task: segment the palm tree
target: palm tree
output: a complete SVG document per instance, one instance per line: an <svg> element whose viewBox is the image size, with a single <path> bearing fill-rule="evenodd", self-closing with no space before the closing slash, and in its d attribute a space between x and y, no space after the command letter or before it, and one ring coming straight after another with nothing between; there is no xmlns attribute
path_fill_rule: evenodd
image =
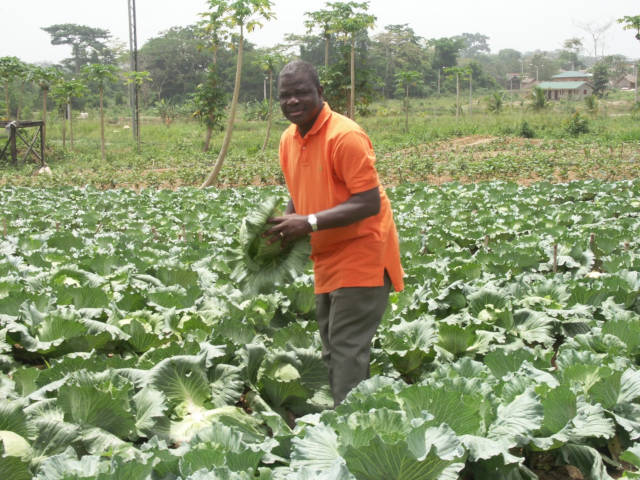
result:
<svg viewBox="0 0 640 480"><path fill-rule="evenodd" d="M101 130L101 154L103 163L106 159L105 148L104 121L104 111L103 107L104 87L107 82L115 83L118 79L116 75L117 68L113 65L97 64L90 64L83 67L83 72L88 80L97 83L99 88L100 132Z"/></svg>
<svg viewBox="0 0 640 480"><path fill-rule="evenodd" d="M225 17L229 24L238 28L237 61L234 87L227 127L219 155L213 170L201 186L202 188L210 186L215 181L225 159L231 140L238 100L241 79L244 41L244 33L245 29L250 32L256 28L262 26L259 19L269 20L275 16L271 11L273 4L270 0L238 0L228 3L229 0L209 0L209 5L213 9L226 4Z"/></svg>
<svg viewBox="0 0 640 480"><path fill-rule="evenodd" d="M532 99L531 107L537 111L543 110L548 104L545 91L538 87L535 87L532 91L531 97Z"/></svg>

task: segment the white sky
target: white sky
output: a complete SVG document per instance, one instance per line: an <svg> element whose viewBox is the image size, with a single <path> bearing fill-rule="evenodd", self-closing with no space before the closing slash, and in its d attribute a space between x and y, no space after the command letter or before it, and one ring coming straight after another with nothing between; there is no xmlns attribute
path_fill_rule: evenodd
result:
<svg viewBox="0 0 640 480"><path fill-rule="evenodd" d="M624 30L615 20L626 15L640 15L640 0L537 0L530 2L515 0L371 0L369 11L378 18L373 33L381 31L385 25L406 23L420 36L427 38L449 37L465 32L487 34L493 54L504 48L513 48L522 52L538 49L551 51L560 48L565 39L576 37L581 38L587 54L593 52L593 43L589 34L578 26L588 24L598 27L610 21L614 21L604 36L605 54L621 54L634 59L640 58L640 42L634 38L634 31ZM71 56L69 46L51 46L49 35L40 28L59 23L72 23L106 29L117 39L128 46L128 25L127 0L0 0L0 56L15 56L28 63L50 62L54 63ZM150 38L173 26L185 26L198 22L200 13L207 10L208 0L136 0L138 39L139 48ZM304 33L305 12L325 7L325 0L274 0L274 11L277 18L269 22L260 30L247 34L248 40L261 46L272 46L283 41L286 33Z"/></svg>

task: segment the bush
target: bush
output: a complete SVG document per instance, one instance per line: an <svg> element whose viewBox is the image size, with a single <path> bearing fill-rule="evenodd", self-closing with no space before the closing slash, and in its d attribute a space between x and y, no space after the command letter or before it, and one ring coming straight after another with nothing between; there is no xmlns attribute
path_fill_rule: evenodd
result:
<svg viewBox="0 0 640 480"><path fill-rule="evenodd" d="M589 132L589 122L587 118L583 116L578 112L575 112L569 119L567 123L565 128L568 133L573 136L577 136L581 134Z"/></svg>
<svg viewBox="0 0 640 480"><path fill-rule="evenodd" d="M244 114L244 119L247 121L264 121L268 118L269 110L269 103L266 99L261 101L259 100L253 100L246 103Z"/></svg>
<svg viewBox="0 0 640 480"><path fill-rule="evenodd" d="M598 101L597 97L594 95L589 95L584 98L584 101L587 108L590 113L595 114L597 113L599 108Z"/></svg>
<svg viewBox="0 0 640 480"><path fill-rule="evenodd" d="M535 132L525 119L524 119L518 128L517 131L518 136L525 138L534 138L535 136Z"/></svg>

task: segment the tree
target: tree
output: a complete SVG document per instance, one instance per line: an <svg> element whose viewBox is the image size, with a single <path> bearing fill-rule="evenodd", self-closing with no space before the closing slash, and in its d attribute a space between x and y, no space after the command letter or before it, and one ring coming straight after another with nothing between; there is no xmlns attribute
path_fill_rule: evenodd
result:
<svg viewBox="0 0 640 480"><path fill-rule="evenodd" d="M86 92L86 86L79 80L72 79L70 80L62 80L54 84L51 93L59 107L63 116L63 149L66 148L66 119L69 118L69 127L71 146L72 151L74 146L73 128L72 99L83 96Z"/></svg>
<svg viewBox="0 0 640 480"><path fill-rule="evenodd" d="M617 23L624 24L623 29L628 30L636 30L635 38L640 42L640 14L635 16L625 16L617 20Z"/></svg>
<svg viewBox="0 0 640 480"><path fill-rule="evenodd" d="M395 75L397 88L404 92L403 106L405 113L405 133L407 133L409 128L408 124L409 110L409 90L411 86L415 86L419 84L421 80L421 76L419 72L412 70L406 70L395 73Z"/></svg>
<svg viewBox="0 0 640 480"><path fill-rule="evenodd" d="M463 38L457 37L445 38L435 39L429 40L429 46L433 48L434 52L433 63L434 68L451 67L457 65L457 61L461 51L464 47L465 44Z"/></svg>
<svg viewBox="0 0 640 480"><path fill-rule="evenodd" d="M497 114L501 113L504 106L504 96L503 92L499 91L495 91L488 97L487 102L487 110L492 113Z"/></svg>
<svg viewBox="0 0 640 480"><path fill-rule="evenodd" d="M138 89L143 85L145 81L152 81L149 71L129 71L124 73L126 84L131 85L136 89ZM136 146L139 151L140 147L140 133L139 110L138 99L139 97L136 93L135 97L136 101L134 107L135 122L134 123L134 133L136 141Z"/></svg>
<svg viewBox="0 0 640 480"><path fill-rule="evenodd" d="M334 26L335 19L332 11L323 9L311 12L305 12L305 16L309 17L305 22L305 26L309 34L315 27L320 26L324 43L324 65L327 69L329 65L329 49L331 34L335 32L335 24Z"/></svg>
<svg viewBox="0 0 640 480"><path fill-rule="evenodd" d="M490 49L488 43L489 37L478 33L463 33L460 37L464 43L459 55L464 58L471 58L480 56L484 54L490 54Z"/></svg>
<svg viewBox="0 0 640 480"><path fill-rule="evenodd" d="M566 69L574 70L582 65L579 61L579 53L583 47L582 39L575 37L568 39L564 41L563 46L564 49L562 53L565 53L567 62L562 67Z"/></svg>
<svg viewBox="0 0 640 480"><path fill-rule="evenodd" d="M401 25L388 25L384 27L384 32L377 34L372 45L372 58L375 62L376 73L382 78L382 93L384 97L393 95L396 72L407 70L420 71L423 78L431 71L426 59L427 55L422 45L423 41L406 23Z"/></svg>
<svg viewBox="0 0 640 480"><path fill-rule="evenodd" d="M596 64L592 69L592 77L591 82L593 86L593 94L598 97L602 98L608 87L609 81L609 74L610 76L609 68L606 62L602 61Z"/></svg>
<svg viewBox="0 0 640 480"><path fill-rule="evenodd" d="M209 53L203 50L202 30L192 27L174 27L164 32L158 37L150 39L142 47L139 53L140 65L139 70L148 71L153 80L152 89L152 99L155 100L164 98L178 103L184 101L194 90L196 86L203 81L207 74L207 68L211 61Z"/></svg>
<svg viewBox="0 0 640 480"><path fill-rule="evenodd" d="M349 118L353 119L355 115L355 53L356 35L373 27L376 17L372 15L365 13L368 9L370 3L366 1L361 3L355 2L328 2L327 4L331 9L336 32L342 35L348 39L351 47L350 62L350 96L348 112Z"/></svg>
<svg viewBox="0 0 640 480"><path fill-rule="evenodd" d="M104 123L104 107L103 109L104 89L106 83L115 83L118 79L116 75L117 68L113 65L97 64L90 64L83 67L83 72L89 82L93 82L97 83L99 91L99 107L100 121L101 143L101 155L103 163L106 159L105 148Z"/></svg>
<svg viewBox="0 0 640 480"><path fill-rule="evenodd" d="M208 151L210 147L210 141L214 130L218 129L222 130L222 123L224 118L225 108L227 104L226 95L223 88L215 65L211 65L208 70L207 77L204 82L200 84L196 87L196 91L192 94L191 99L195 108L193 114L194 117L200 120L205 126L207 131L203 148L204 153Z"/></svg>
<svg viewBox="0 0 640 480"><path fill-rule="evenodd" d="M531 93L531 100L532 98L531 107L536 111L540 111L546 108L548 104L545 91L540 88L536 86Z"/></svg>
<svg viewBox="0 0 640 480"><path fill-rule="evenodd" d="M30 80L36 83L42 91L43 96L42 109L42 120L44 124L42 134L42 146L46 145L47 106L48 94L51 87L54 84L62 78L62 74L56 67L46 67L34 66L30 72Z"/></svg>
<svg viewBox="0 0 640 480"><path fill-rule="evenodd" d="M595 22L591 22L581 23L577 26L590 35L593 43L593 52L594 58L598 59L598 47L600 43L601 47L601 56L604 56L604 48L602 45L604 36L613 23L613 21L607 21L599 24Z"/></svg>
<svg viewBox="0 0 640 480"><path fill-rule="evenodd" d="M12 56L7 56L3 57L0 57L0 81L4 82L5 92L5 96L6 118L8 122L11 117L10 98L9 94L11 85L13 81L23 76L27 69L26 65L16 57Z"/></svg>
<svg viewBox="0 0 640 480"><path fill-rule="evenodd" d="M265 137L262 147L261 152L264 153L269 140L272 123L273 99L273 84L274 74L282 65L286 63L287 57L281 53L281 47L275 47L273 48L264 50L260 55L259 53L258 61L262 70L267 74L268 80L268 103L267 126Z"/></svg>
<svg viewBox="0 0 640 480"><path fill-rule="evenodd" d="M237 106L241 79L245 27L248 33L261 26L260 19L269 20L275 16L271 11L273 5L270 0L236 0L229 4L227 0L209 0L209 6L213 9L226 5L224 19L230 25L238 28L237 55L236 72L233 93L227 127L219 155L213 170L201 186L202 188L210 186L215 181L225 159L231 139Z"/></svg>
<svg viewBox="0 0 640 480"><path fill-rule="evenodd" d="M108 47L107 43L112 36L108 30L69 23L67 24L57 24L41 28L52 36L51 45L70 45L72 48L72 58L73 70L76 75L79 74L82 66L89 63L97 63L112 64L115 60L113 51Z"/></svg>
<svg viewBox="0 0 640 480"><path fill-rule="evenodd" d="M448 78L456 78L456 118L458 117L461 111L460 98L460 76L471 75L472 70L468 67L454 66L456 67L448 67L443 70Z"/></svg>
<svg viewBox="0 0 640 480"><path fill-rule="evenodd" d="M212 64L209 66L205 82L199 84L192 98L196 107L194 114L207 127L203 151L208 152L213 130L221 127L226 103L225 95L218 72L218 55L220 48L229 36L228 22L225 17L227 8L226 2L210 3L210 10L201 14L203 19L199 24L198 36L204 42L200 47L212 51Z"/></svg>

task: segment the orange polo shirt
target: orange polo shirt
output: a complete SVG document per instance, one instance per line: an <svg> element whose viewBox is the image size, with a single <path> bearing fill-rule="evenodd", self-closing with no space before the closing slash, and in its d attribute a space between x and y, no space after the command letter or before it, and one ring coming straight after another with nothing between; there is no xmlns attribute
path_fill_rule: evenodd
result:
<svg viewBox="0 0 640 480"><path fill-rule="evenodd" d="M352 195L378 187L380 191L381 206L378 214L364 219L348 226L318 231L311 234L312 258L314 263L315 293L326 293L342 287L368 287L383 286L385 268L396 291L403 290L403 271L400 261L398 236L388 198L380 183L374 164L375 156L371 142L364 130L351 120L333 111L325 103L313 126L305 137L301 137L294 123L282 135L280 143L280 162L296 213L306 215L326 210L344 202Z"/></svg>

